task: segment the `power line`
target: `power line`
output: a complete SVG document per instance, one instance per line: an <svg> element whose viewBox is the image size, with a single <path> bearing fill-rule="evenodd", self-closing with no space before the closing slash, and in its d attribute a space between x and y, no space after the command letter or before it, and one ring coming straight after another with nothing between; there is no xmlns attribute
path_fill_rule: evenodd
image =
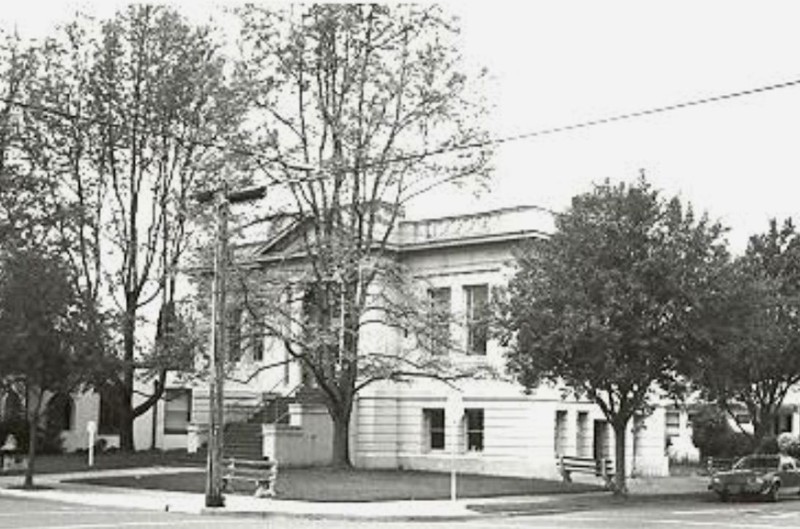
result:
<svg viewBox="0 0 800 529"><path fill-rule="evenodd" d="M382 164L401 163L449 153L481 148L508 143L603 125L638 118L680 110L684 109L763 93L793 87L800 85L800 78L789 81L733 92L691 100L674 104L646 109L617 115L529 132L451 146L395 157L378 162L368 162L363 166L370 167Z"/></svg>
<svg viewBox="0 0 800 529"><path fill-rule="evenodd" d="M800 77L793 80L666 105L590 120L528 132L438 148L389 158L382 160L367 160L359 165L363 169L412 161L452 153L477 149L594 127L726 101L794 87L800 86ZM288 162L279 157L270 157L254 150L216 142L182 138L163 131L154 134L166 136L187 143L215 149L254 158L268 164L278 164L286 168L310 172L313 170L302 163ZM53 107L27 103L4 97L0 97L1 102L28 110L49 113L70 120L79 120L94 124L118 128L122 126L110 122L78 115ZM273 182L277 184L286 183L296 183L324 179L324 177L307 178ZM353 166L345 169L354 170Z"/></svg>

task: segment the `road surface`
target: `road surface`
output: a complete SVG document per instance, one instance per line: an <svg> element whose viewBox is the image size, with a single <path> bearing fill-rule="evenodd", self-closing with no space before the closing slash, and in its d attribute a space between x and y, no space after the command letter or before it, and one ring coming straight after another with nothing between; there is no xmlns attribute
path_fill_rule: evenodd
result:
<svg viewBox="0 0 800 529"><path fill-rule="evenodd" d="M464 529L553 529L575 528L642 529L658 528L705 529L724 528L743 529L800 528L800 498L785 498L776 504L758 502L736 502L728 504L694 500L655 502L623 507L582 509L569 512L519 512L512 514L485 516L476 519L433 522L389 522L341 520L318 520L280 517L260 518L245 518L146 511L130 509L98 508L34 500L23 500L0 496L0 529L108 529L112 528L141 529L165 527L200 529L253 529L257 528L304 529L318 528L331 529L365 529L379 527L387 529L411 528Z"/></svg>

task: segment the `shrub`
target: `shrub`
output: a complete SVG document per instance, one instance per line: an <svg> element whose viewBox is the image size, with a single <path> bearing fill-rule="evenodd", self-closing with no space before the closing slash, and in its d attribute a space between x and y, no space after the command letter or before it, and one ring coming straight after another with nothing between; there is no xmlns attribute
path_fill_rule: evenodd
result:
<svg viewBox="0 0 800 529"><path fill-rule="evenodd" d="M28 421L23 418L14 418L0 421L0 446L4 443L9 434L14 435L17 441L17 447L20 452L27 452L29 444L29 436ZM63 452L63 444L60 430L46 428L39 428L37 432L37 453L41 453L50 454Z"/></svg>
<svg viewBox="0 0 800 529"><path fill-rule="evenodd" d="M9 435L13 435L17 442L18 451L27 451L29 438L28 423L26 419L20 417L16 417L0 421L0 445L4 444Z"/></svg>
<svg viewBox="0 0 800 529"><path fill-rule="evenodd" d="M777 438L773 436L766 436L759 442L756 448L755 452L761 454L775 454L779 453L779 446Z"/></svg>
<svg viewBox="0 0 800 529"><path fill-rule="evenodd" d="M60 454L64 452L63 441L61 434L61 428L53 424L53 421L47 421L45 427L39 429L37 449L39 453L48 454Z"/></svg>
<svg viewBox="0 0 800 529"><path fill-rule="evenodd" d="M796 458L800 458L800 436L795 436L790 433L782 433L777 437L777 442L780 452Z"/></svg>
<svg viewBox="0 0 800 529"><path fill-rule="evenodd" d="M733 430L726 415L715 405L706 405L701 407L692 419L692 426L693 430L692 441L699 450L701 458L715 457L724 458L733 458L751 453L753 449L753 442L751 437L745 433Z"/></svg>

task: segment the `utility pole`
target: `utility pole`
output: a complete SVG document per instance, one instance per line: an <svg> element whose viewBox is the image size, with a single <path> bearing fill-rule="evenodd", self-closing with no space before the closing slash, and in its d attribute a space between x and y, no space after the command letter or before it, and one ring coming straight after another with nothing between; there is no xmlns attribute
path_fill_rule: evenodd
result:
<svg viewBox="0 0 800 529"><path fill-rule="evenodd" d="M225 502L222 490L222 461L223 447L222 432L224 425L224 367L227 338L226 328L227 268L229 258L228 245L228 223L229 205L263 198L267 192L265 186L229 193L226 185L215 190L199 193L195 198L201 203L213 201L216 209L217 229L215 240L213 284L212 285L212 312L209 390L209 437L208 442L205 507L223 507Z"/></svg>

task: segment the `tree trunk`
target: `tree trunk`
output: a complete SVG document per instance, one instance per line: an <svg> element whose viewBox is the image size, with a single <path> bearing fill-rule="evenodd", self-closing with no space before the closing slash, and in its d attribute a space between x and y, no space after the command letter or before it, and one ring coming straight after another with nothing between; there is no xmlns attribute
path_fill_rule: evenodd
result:
<svg viewBox="0 0 800 529"><path fill-rule="evenodd" d="M753 415L754 429L754 440L753 438L754 449L758 449L764 439L773 435L774 433L774 427L777 414L771 410L762 408L759 412L757 417Z"/></svg>
<svg viewBox="0 0 800 529"><path fill-rule="evenodd" d="M23 488L28 489L34 488L34 476L35 468L36 446L37 428L39 416L38 409L40 405L38 402L31 418L29 415L28 429L29 433L28 452L28 462L25 472Z"/></svg>
<svg viewBox="0 0 800 529"><path fill-rule="evenodd" d="M344 411L332 412L330 413L333 423L333 439L332 466L342 468L348 468L352 466L350 459L349 448L349 439L350 409Z"/></svg>
<svg viewBox="0 0 800 529"><path fill-rule="evenodd" d="M614 488L614 495L623 496L628 494L626 479L626 433L628 420L624 420L620 419L612 422L615 438L615 465Z"/></svg>
<svg viewBox="0 0 800 529"><path fill-rule="evenodd" d="M124 347L122 393L120 397L120 421L119 430L120 450L124 452L134 452L133 420L134 422L133 407L134 361L135 342L134 341L136 311L128 311L125 315L123 342Z"/></svg>

